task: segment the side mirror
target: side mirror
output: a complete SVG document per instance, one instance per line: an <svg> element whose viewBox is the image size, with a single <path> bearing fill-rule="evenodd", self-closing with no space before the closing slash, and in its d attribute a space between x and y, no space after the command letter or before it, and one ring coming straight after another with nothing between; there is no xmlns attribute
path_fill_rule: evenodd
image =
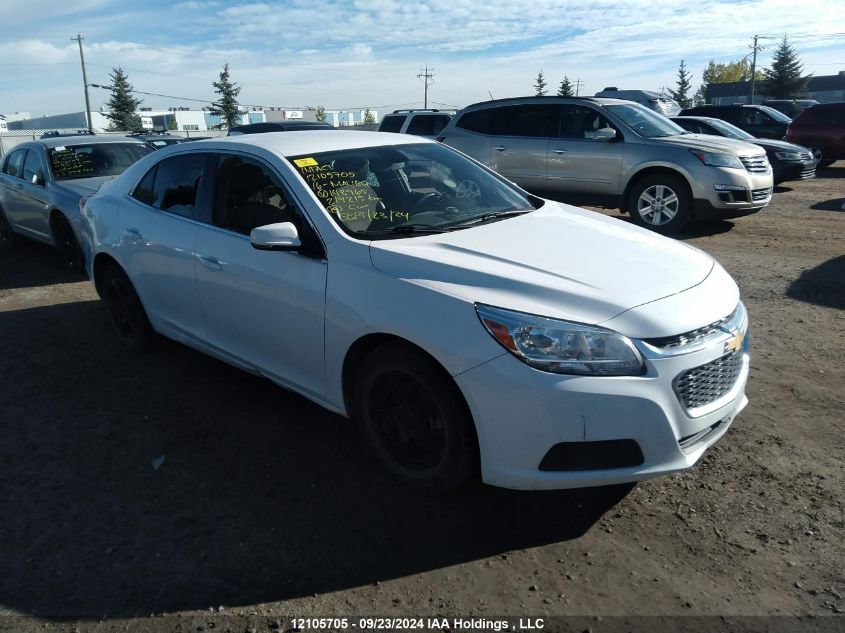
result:
<svg viewBox="0 0 845 633"><path fill-rule="evenodd" d="M257 227L250 232L250 241L252 246L257 249L263 250L295 251L301 249L301 243L296 226L290 222L283 222Z"/></svg>
<svg viewBox="0 0 845 633"><path fill-rule="evenodd" d="M592 132L591 138L595 140L608 141L614 140L617 138L618 134L616 130L612 128L606 127L608 128L601 128Z"/></svg>
<svg viewBox="0 0 845 633"><path fill-rule="evenodd" d="M36 172L32 177L31 182L35 185L40 186L44 186L44 181L43 174L40 172Z"/></svg>

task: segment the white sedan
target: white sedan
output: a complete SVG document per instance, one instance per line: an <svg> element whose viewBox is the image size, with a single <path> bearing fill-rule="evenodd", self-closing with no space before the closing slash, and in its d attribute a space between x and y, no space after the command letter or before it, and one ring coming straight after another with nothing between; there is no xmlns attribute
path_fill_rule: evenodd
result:
<svg viewBox="0 0 845 633"><path fill-rule="evenodd" d="M699 250L611 218L530 195L450 147L407 135L341 131L307 131L239 136L169 147L144 158L85 204L83 242L89 274L112 316L117 335L130 349L145 350L159 333L268 379L360 423L376 458L395 476L417 487L452 489L479 477L488 484L519 489L555 489L633 481L690 467L724 433L747 402L744 391L748 373L747 317L735 283L717 262Z"/></svg>

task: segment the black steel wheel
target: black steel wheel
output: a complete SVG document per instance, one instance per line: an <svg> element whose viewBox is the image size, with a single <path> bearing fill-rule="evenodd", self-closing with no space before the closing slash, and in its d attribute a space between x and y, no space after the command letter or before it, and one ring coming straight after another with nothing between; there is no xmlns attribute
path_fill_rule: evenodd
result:
<svg viewBox="0 0 845 633"><path fill-rule="evenodd" d="M124 272L115 265L104 271L100 286L101 295L108 308L111 318L112 325L121 343L130 349L140 352L148 351L153 345L156 335L150 324L142 304L131 282Z"/></svg>
<svg viewBox="0 0 845 633"><path fill-rule="evenodd" d="M473 423L467 406L455 384L443 369L423 354L409 347L391 344L378 348L367 357L355 385L353 414L361 424L373 452L385 468L405 484L440 492L451 491L466 484L478 475L478 446Z"/></svg>
<svg viewBox="0 0 845 633"><path fill-rule="evenodd" d="M70 270L78 273L84 271L85 263L83 254L72 228L66 218L62 217L55 219L52 223L52 231L55 246L65 266Z"/></svg>

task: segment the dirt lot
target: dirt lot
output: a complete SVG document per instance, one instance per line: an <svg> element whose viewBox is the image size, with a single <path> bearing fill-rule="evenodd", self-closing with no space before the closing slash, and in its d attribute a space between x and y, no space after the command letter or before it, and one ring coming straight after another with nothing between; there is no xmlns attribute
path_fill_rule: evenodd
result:
<svg viewBox="0 0 845 633"><path fill-rule="evenodd" d="M51 249L33 244L0 255L0 610L0 630L251 630L290 629L289 617L314 615L590 616L578 630L602 631L614 615L816 616L809 630L843 630L845 579L843 552L843 470L845 382L845 161L814 179L780 188L771 207L756 216L698 227L683 239L715 256L738 281L750 311L753 360L748 393L751 403L724 439L691 471L629 487L540 494L514 493L481 487L451 499L421 497L396 486L371 464L350 424L297 396L173 343L144 358L131 355L116 344L102 307L86 280L61 271ZM728 630L719 621L695 630ZM545 629L563 630L577 621L562 621ZM750 631L763 620L744 620Z"/></svg>

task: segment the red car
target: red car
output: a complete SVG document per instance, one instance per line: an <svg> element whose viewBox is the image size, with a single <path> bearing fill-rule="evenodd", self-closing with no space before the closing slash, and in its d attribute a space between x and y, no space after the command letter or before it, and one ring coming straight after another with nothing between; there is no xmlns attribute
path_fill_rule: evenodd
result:
<svg viewBox="0 0 845 633"><path fill-rule="evenodd" d="M807 147L811 149L819 167L827 167L837 160L845 158L845 102L835 102L812 106L802 111L790 125L787 131L786 141Z"/></svg>

